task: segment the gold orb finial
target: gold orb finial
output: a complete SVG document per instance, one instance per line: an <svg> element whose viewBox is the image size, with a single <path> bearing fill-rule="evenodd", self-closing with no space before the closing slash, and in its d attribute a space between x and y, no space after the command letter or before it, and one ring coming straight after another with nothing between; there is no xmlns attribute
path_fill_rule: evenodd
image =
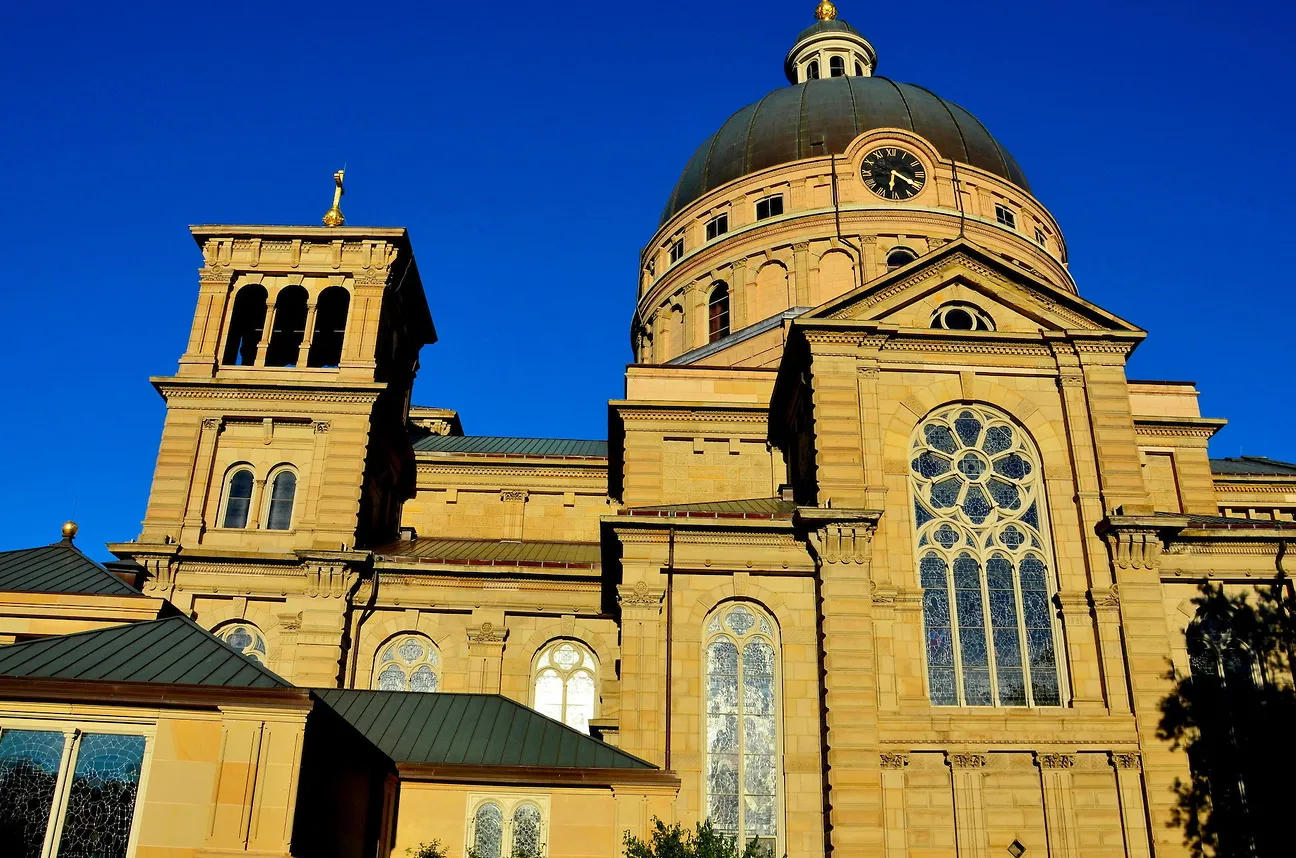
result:
<svg viewBox="0 0 1296 858"><path fill-rule="evenodd" d="M837 7L829 0L821 0L816 9L815 14L816 18L821 21L826 21L836 19L837 15Z"/></svg>
<svg viewBox="0 0 1296 858"><path fill-rule="evenodd" d="M346 169L337 171L334 175L335 189L332 205L323 218L324 225L331 227L336 227L344 225L345 219L340 208L340 202L344 192L344 178Z"/></svg>
<svg viewBox="0 0 1296 858"><path fill-rule="evenodd" d="M63 523L61 530L63 538L70 541L75 537L78 532L78 526L76 522L70 520Z"/></svg>

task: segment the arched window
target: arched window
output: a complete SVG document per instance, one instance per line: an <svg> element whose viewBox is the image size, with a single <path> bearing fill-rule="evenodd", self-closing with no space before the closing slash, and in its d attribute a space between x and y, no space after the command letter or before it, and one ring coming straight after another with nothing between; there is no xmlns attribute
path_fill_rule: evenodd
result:
<svg viewBox="0 0 1296 858"><path fill-rule="evenodd" d="M271 480L271 490L265 529L280 531L291 530L294 504L297 485L297 475L291 470L285 469L278 472Z"/></svg>
<svg viewBox="0 0 1296 858"><path fill-rule="evenodd" d="M730 334L730 306L729 291L726 284L720 283L711 292L708 304L709 342L714 342Z"/></svg>
<svg viewBox="0 0 1296 858"><path fill-rule="evenodd" d="M979 405L954 405L929 415L917 428L911 446L911 470L919 576L923 591L930 701L935 705L996 706L1061 706L1057 637L1051 604L1054 586L1040 458L1028 435L1000 413Z"/></svg>
<svg viewBox="0 0 1296 858"><path fill-rule="evenodd" d="M222 364L248 366L255 364L258 347L263 335L267 305L267 292L261 285L249 285L240 289L235 298Z"/></svg>
<svg viewBox="0 0 1296 858"><path fill-rule="evenodd" d="M585 733L589 733L589 720L595 717L597 694L597 662L591 651L581 644L570 641L557 641L542 650L536 661L534 673L534 709Z"/></svg>
<svg viewBox="0 0 1296 858"><path fill-rule="evenodd" d="M707 813L716 829L745 843L756 837L772 854L777 854L779 758L776 724L778 708L777 641L773 622L757 608L749 603L725 603L712 614L705 627L706 705L706 757Z"/></svg>
<svg viewBox="0 0 1296 858"><path fill-rule="evenodd" d="M472 850L477 858L501 858L503 842L503 813L499 804L492 801L479 806L473 818Z"/></svg>
<svg viewBox="0 0 1296 858"><path fill-rule="evenodd" d="M856 76L865 76L864 68L860 62L856 61L854 65L855 73Z"/></svg>
<svg viewBox="0 0 1296 858"><path fill-rule="evenodd" d="M900 246L892 249L888 254L886 258L887 271L891 271L904 266L917 259L917 255L914 251L907 247Z"/></svg>
<svg viewBox="0 0 1296 858"><path fill-rule="evenodd" d="M238 468L233 471L228 478L226 485L224 512L221 524L222 528L242 529L247 527L254 484L254 476L251 470L244 468Z"/></svg>
<svg viewBox="0 0 1296 858"><path fill-rule="evenodd" d="M255 625L240 621L226 625L216 630L214 634L229 646L242 654L264 664L267 659L267 649L264 637Z"/></svg>
<svg viewBox="0 0 1296 858"><path fill-rule="evenodd" d="M983 311L974 305L961 302L955 302L941 306L933 315L931 327L939 329L968 331L975 330L994 331L995 327L992 319Z"/></svg>
<svg viewBox="0 0 1296 858"><path fill-rule="evenodd" d="M300 286L289 286L282 289L276 297L272 331L266 354L266 365L280 367L296 366L300 348L304 336L307 311L307 294L305 289Z"/></svg>
<svg viewBox="0 0 1296 858"><path fill-rule="evenodd" d="M820 70L819 63L817 60L811 61L807 67L807 80L816 80L820 78Z"/></svg>
<svg viewBox="0 0 1296 858"><path fill-rule="evenodd" d="M512 846L511 855L515 858L538 858L542 853L541 831L542 825L542 815L539 808L529 803L522 803L515 808L512 815L512 829L511 836Z"/></svg>
<svg viewBox="0 0 1296 858"><path fill-rule="evenodd" d="M375 686L378 690L393 691L435 692L439 690L441 663L439 654L434 643L422 635L408 634L397 637L381 648L375 667L376 679Z"/></svg>
<svg viewBox="0 0 1296 858"><path fill-rule="evenodd" d="M314 330L312 336L308 359L308 367L335 367L339 365L343 348L349 305L349 293L344 287L334 286L326 289L320 294L317 305Z"/></svg>
<svg viewBox="0 0 1296 858"><path fill-rule="evenodd" d="M829 64L831 77L840 77L845 76L845 59L839 56L835 56L830 58Z"/></svg>

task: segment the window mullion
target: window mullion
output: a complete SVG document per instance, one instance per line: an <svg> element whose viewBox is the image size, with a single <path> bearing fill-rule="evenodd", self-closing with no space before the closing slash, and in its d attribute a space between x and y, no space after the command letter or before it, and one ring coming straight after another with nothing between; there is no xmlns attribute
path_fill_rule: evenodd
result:
<svg viewBox="0 0 1296 858"><path fill-rule="evenodd" d="M953 557L946 559L947 599L949 605L950 619L951 643L953 650L954 680L955 679L957 706L966 706L966 698L964 693L960 623L957 607L957 590L954 585L953 568Z"/></svg>
<svg viewBox="0 0 1296 858"><path fill-rule="evenodd" d="M65 741L48 822L42 854L42 858L55 858L62 832L68 794L83 734L79 728L64 732Z"/></svg>
<svg viewBox="0 0 1296 858"><path fill-rule="evenodd" d="M1027 707L1034 707L1033 687L1025 618L1025 605L1021 588L1018 562L1015 558L1012 562L1012 580L1017 607L1017 622L1019 634L1019 646L1023 668L1023 681L1025 689Z"/></svg>
<svg viewBox="0 0 1296 858"><path fill-rule="evenodd" d="M737 776L737 808L738 842L743 843L745 828L745 803L744 798L745 764L745 749L744 706L743 693L745 668L741 638L735 638L735 647L737 651L737 678L736 701L738 745Z"/></svg>
<svg viewBox="0 0 1296 858"><path fill-rule="evenodd" d="M983 601L983 623L985 631L990 688L992 695L992 705L996 707L1001 706L997 676L997 663L994 633L995 629L988 584L988 569L987 564L989 556L981 546L978 550L978 568L979 584ZM974 537L978 544L984 543L979 533Z"/></svg>

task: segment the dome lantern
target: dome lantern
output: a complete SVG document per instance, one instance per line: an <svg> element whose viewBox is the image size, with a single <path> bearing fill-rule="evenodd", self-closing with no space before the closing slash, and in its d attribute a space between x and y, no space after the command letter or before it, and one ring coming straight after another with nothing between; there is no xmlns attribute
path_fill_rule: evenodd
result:
<svg viewBox="0 0 1296 858"><path fill-rule="evenodd" d="M816 23L800 33L785 60L785 73L790 83L797 84L810 80L833 77L867 77L872 75L877 63L876 51L868 41L846 22L838 19L836 6L829 0L821 0L815 11Z"/></svg>

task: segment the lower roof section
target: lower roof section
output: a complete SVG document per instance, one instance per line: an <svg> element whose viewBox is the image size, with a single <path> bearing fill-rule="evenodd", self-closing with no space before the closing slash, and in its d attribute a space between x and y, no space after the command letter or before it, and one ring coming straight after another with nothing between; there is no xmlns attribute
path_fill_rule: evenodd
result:
<svg viewBox="0 0 1296 858"><path fill-rule="evenodd" d="M374 551L378 559L392 562L411 561L433 564L478 566L525 567L544 569L593 569L600 565L602 548L599 543L565 542L531 542L467 539L416 538L390 544Z"/></svg>

